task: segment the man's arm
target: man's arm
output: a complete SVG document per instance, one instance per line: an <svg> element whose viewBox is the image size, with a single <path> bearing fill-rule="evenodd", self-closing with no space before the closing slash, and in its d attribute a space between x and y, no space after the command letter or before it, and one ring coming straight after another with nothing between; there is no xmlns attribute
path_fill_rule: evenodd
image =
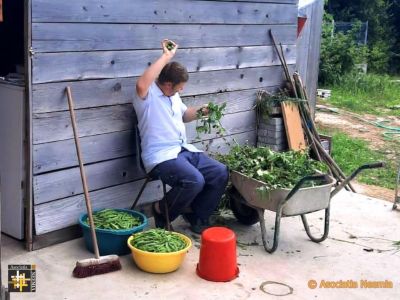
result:
<svg viewBox="0 0 400 300"><path fill-rule="evenodd" d="M164 66L170 61L175 54L177 49L178 45L171 41L174 46L171 50L168 50L167 45L170 41L165 39L162 42L163 53L160 58L148 67L138 80L136 84L136 91L139 97L144 100L146 97L150 86L156 79L159 75Z"/></svg>
<svg viewBox="0 0 400 300"><path fill-rule="evenodd" d="M205 116L208 114L208 108L205 106L201 106L203 107L188 107L183 116L183 122L187 123L195 120L198 119L197 115L197 111L202 110L202 115Z"/></svg>

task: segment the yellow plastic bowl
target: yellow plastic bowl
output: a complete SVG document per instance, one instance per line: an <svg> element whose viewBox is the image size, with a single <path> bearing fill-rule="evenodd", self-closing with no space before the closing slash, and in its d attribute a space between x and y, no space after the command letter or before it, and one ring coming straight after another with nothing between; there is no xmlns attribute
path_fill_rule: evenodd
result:
<svg viewBox="0 0 400 300"><path fill-rule="evenodd" d="M128 246L131 250L133 259L137 266L144 271L152 273L165 273L172 272L178 269L182 263L188 251L192 245L191 239L184 235L176 232L172 232L182 238L186 242L187 246L183 249L175 252L165 253L157 253L144 251L132 246L131 241L133 237L141 233L134 234L128 238L127 242Z"/></svg>

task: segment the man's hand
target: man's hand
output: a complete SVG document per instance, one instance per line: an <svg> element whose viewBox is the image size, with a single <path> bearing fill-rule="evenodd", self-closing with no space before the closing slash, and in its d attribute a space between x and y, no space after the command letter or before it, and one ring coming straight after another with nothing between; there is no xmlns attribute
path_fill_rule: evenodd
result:
<svg viewBox="0 0 400 300"><path fill-rule="evenodd" d="M145 71L139 78L136 84L136 91L138 96L143 100L146 98L150 85L156 80L164 66L170 61L175 54L178 47L176 43L165 38L162 42L163 54L158 60L149 66Z"/></svg>
<svg viewBox="0 0 400 300"><path fill-rule="evenodd" d="M208 104L204 104L203 106L198 109L197 110L197 111L200 115L200 117L203 117L208 115L209 113L209 111Z"/></svg>
<svg viewBox="0 0 400 300"><path fill-rule="evenodd" d="M178 46L175 42L167 39L164 39L162 42L163 54L170 58L171 59L175 54L177 50Z"/></svg>

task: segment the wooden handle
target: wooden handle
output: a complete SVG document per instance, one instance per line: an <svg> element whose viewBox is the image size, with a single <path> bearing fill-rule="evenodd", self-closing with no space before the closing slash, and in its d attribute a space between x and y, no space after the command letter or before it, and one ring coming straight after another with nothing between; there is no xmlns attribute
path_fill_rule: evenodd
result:
<svg viewBox="0 0 400 300"><path fill-rule="evenodd" d="M66 89L71 120L73 131L75 142L76 150L78 158L81 177L83 187L89 222L92 238L94 252L97 259L100 258L97 240L96 236L94 223L92 213L91 203L88 188L86 177L84 170L81 153L75 116L74 107L70 86L67 86Z"/></svg>

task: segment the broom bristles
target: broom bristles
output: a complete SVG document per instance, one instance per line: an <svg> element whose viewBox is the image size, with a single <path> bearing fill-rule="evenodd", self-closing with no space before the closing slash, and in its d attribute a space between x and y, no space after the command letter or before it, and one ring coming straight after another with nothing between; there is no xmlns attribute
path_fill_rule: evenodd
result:
<svg viewBox="0 0 400 300"><path fill-rule="evenodd" d="M83 278L96 275L107 273L119 270L122 268L121 264L117 255L110 255L108 256L104 256L97 259L93 258L80 261L77 262L75 267L73 271L73 276L79 278Z"/></svg>

